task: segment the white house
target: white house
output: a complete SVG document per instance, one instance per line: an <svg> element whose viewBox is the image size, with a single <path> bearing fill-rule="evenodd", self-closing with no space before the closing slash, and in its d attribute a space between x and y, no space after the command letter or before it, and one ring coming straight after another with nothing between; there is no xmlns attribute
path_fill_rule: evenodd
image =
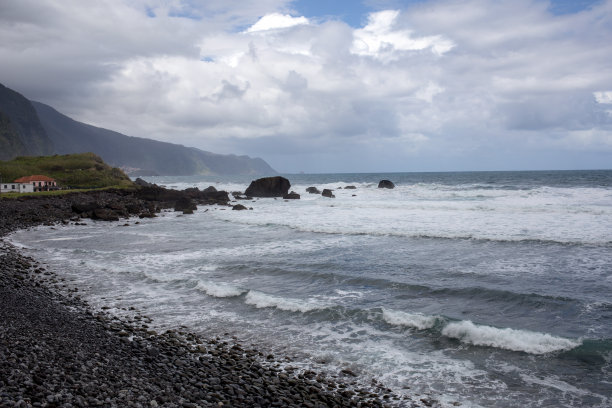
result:
<svg viewBox="0 0 612 408"><path fill-rule="evenodd" d="M34 192L34 185L27 183L10 183L2 182L0 185L0 193L25 193Z"/></svg>
<svg viewBox="0 0 612 408"><path fill-rule="evenodd" d="M22 177L15 180L14 183L28 184L33 187L33 192L42 191L48 191L57 189L57 184L55 180L49 177L42 175L31 175L33 176Z"/></svg>

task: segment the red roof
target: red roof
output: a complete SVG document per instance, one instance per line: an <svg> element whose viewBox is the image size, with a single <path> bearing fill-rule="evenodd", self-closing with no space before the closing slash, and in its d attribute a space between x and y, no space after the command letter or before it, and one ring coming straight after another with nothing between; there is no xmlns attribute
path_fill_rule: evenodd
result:
<svg viewBox="0 0 612 408"><path fill-rule="evenodd" d="M33 176L22 177L14 181L16 183L28 183L36 181L47 182L55 182L55 180L49 177L42 175L31 175Z"/></svg>

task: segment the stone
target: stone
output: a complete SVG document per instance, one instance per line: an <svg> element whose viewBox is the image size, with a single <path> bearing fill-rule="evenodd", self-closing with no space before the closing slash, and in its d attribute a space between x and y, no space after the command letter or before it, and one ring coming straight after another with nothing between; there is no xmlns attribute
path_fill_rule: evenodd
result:
<svg viewBox="0 0 612 408"><path fill-rule="evenodd" d="M300 195L296 193L293 191L291 191L291 192L283 196L283 199L300 199Z"/></svg>
<svg viewBox="0 0 612 408"><path fill-rule="evenodd" d="M204 193L210 193L217 192L217 190L214 186L210 186L203 190Z"/></svg>
<svg viewBox="0 0 612 408"><path fill-rule="evenodd" d="M247 209L244 205L240 204L238 204L233 206L232 205L232 210L247 210Z"/></svg>
<svg viewBox="0 0 612 408"><path fill-rule="evenodd" d="M184 196L179 198L176 202L174 206L174 211L180 211L182 212L191 210L192 211L197 210L197 207L193 201L188 197Z"/></svg>
<svg viewBox="0 0 612 408"><path fill-rule="evenodd" d="M352 185L348 185L350 186L346 186L345 189L356 189L356 186Z"/></svg>
<svg viewBox="0 0 612 408"><path fill-rule="evenodd" d="M105 221L117 221L119 220L119 216L112 210L104 208L97 208L93 211L92 218L95 219Z"/></svg>
<svg viewBox="0 0 612 408"><path fill-rule="evenodd" d="M307 188L306 187L306 191L311 194L321 194L321 190L320 192L316 187L312 186Z"/></svg>
<svg viewBox="0 0 612 408"><path fill-rule="evenodd" d="M324 189L322 193L321 194L322 196L330 198L335 198L335 196L332 192L332 190L328 189Z"/></svg>
<svg viewBox="0 0 612 408"><path fill-rule="evenodd" d="M154 185L151 183L147 182L144 180L140 178L138 178L133 182L139 186L144 187L148 187Z"/></svg>
<svg viewBox="0 0 612 408"><path fill-rule="evenodd" d="M291 185L289 181L285 178L280 176L261 178L251 182L244 195L251 197L282 197L287 194Z"/></svg>
<svg viewBox="0 0 612 408"><path fill-rule="evenodd" d="M389 180L381 180L378 185L378 188L384 188L391 189L395 188L395 184Z"/></svg>

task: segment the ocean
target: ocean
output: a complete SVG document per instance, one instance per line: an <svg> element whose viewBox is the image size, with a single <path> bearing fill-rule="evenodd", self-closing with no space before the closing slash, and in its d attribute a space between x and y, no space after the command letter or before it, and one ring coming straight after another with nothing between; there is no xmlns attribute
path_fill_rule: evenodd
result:
<svg viewBox="0 0 612 408"><path fill-rule="evenodd" d="M373 379L394 391L418 398L432 397L446 407L612 407L612 171L552 171L548 172L495 172L285 175L302 199L289 201L267 198L239 202L253 209L241 212L218 206L200 206L193 216L164 211L158 218L116 223L87 221L87 226L40 227L11 234L10 240L80 289L80 294L95 307L108 306L116 314L130 314L133 307L154 319L152 326L162 329L184 326L206 336L236 336L242 344L253 344L300 370L312 368L334 375L347 368L358 376L345 380L370 385ZM151 177L146 180L171 188L208 187L229 191L244 191L252 178L192 176L188 177ZM308 186L334 189L335 199L306 193ZM397 185L393 190L376 188L380 179L389 179Z"/></svg>

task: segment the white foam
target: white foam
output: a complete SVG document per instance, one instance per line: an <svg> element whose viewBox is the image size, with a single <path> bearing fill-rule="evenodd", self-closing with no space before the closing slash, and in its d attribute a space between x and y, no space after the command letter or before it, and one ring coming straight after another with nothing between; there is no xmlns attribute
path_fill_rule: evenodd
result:
<svg viewBox="0 0 612 408"><path fill-rule="evenodd" d="M520 351L532 354L543 354L558 351L569 350L581 345L581 341L569 339L553 336L549 334L506 328L502 329L483 325L476 325L470 321L451 322L442 329L442 335L452 338L458 339L464 343L482 346L489 346L514 351Z"/></svg>
<svg viewBox="0 0 612 408"><path fill-rule="evenodd" d="M303 300L280 297L267 294L257 291L252 290L247 293L245 300L245 303L255 306L257 308L266 308L273 307L280 310L305 313L309 311L326 308L324 307L328 307L312 299Z"/></svg>
<svg viewBox="0 0 612 408"><path fill-rule="evenodd" d="M224 283L205 282L199 281L196 287L196 289L205 293L210 296L219 298L236 297L246 292L246 290L230 284Z"/></svg>
<svg viewBox="0 0 612 408"><path fill-rule="evenodd" d="M418 313L409 313L400 311L396 311L387 309L383 309L383 319L388 323L393 325L410 327L422 330L433 328L437 321L439 321L441 318L437 316L429 316Z"/></svg>

